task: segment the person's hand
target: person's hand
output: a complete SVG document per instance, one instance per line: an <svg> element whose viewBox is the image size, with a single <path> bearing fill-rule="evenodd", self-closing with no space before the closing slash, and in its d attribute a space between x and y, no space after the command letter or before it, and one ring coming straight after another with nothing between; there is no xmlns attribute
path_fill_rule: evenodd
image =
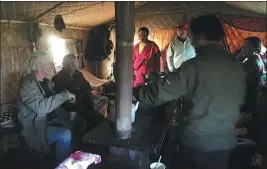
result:
<svg viewBox="0 0 267 169"><path fill-rule="evenodd" d="M243 136L248 134L248 131L246 127L242 127L244 128L236 129L236 135L239 136Z"/></svg>
<svg viewBox="0 0 267 169"><path fill-rule="evenodd" d="M75 94L71 93L72 92L67 91L68 100L72 103L75 103L76 99L76 98Z"/></svg>
<svg viewBox="0 0 267 169"><path fill-rule="evenodd" d="M98 95L98 91L97 90L93 90L92 89L91 94L95 96L96 95Z"/></svg>

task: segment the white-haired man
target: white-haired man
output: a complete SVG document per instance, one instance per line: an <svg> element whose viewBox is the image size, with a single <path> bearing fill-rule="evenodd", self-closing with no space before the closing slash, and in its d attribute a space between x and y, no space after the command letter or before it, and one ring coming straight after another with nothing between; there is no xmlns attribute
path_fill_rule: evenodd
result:
<svg viewBox="0 0 267 169"><path fill-rule="evenodd" d="M70 117L70 113L59 107L66 101L69 100L74 103L75 99L75 95L67 91L63 91L57 94L52 90L53 84L48 80L46 80L47 77L51 77L53 73L53 63L51 59L51 55L47 52L43 51L38 51L30 54L30 63L31 73L25 76L21 81L19 88L18 98L19 114L19 119L23 126L22 134L25 138L28 145L33 151L39 152L50 153L51 150L49 145L55 143L55 151L57 163L58 163L65 159L71 152L72 137L73 133L72 129L72 123L76 124L75 122L70 122L70 118L68 119L66 118ZM50 114L54 114L58 115L58 117L51 121L55 121L59 116L60 119L57 126L48 124L48 120L47 115L52 115ZM76 123L80 123L84 124L78 116L75 120L80 120ZM62 113L65 118L66 119L62 118Z"/></svg>

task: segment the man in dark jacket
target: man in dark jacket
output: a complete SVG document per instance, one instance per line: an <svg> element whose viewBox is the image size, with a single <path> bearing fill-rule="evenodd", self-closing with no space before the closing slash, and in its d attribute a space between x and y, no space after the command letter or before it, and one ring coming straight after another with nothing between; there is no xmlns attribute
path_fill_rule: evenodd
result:
<svg viewBox="0 0 267 169"><path fill-rule="evenodd" d="M55 91L59 93L64 90L68 90L76 95L76 103L72 104L68 102L64 103L63 106L66 110L78 112L78 114L86 120L88 124L87 125L88 129L90 129L104 120L104 115L107 110L108 100L106 97L98 95L97 91L92 89L90 85L81 72L76 69L76 59L73 54L69 54L64 57L63 62L63 69L56 74L52 79L52 81L55 85L54 87Z"/></svg>
<svg viewBox="0 0 267 169"><path fill-rule="evenodd" d="M224 35L224 31L220 21L214 16L209 15L202 16L192 20L190 24L190 28L193 36L193 45L195 46L197 57L183 63L179 71L171 73L164 79L154 84L138 87L133 90L134 95L138 101L153 104L160 104L169 101L176 100L182 96L185 96L193 101L194 107L188 113L184 114L180 124L182 129L180 134L180 138L182 143L182 150L188 159L192 169L197 169L201 168L208 169L227 169L228 165L228 157L232 150L237 145L235 125L239 118L239 107L244 102L245 90L245 73L240 63L235 58L228 55L221 42Z"/></svg>

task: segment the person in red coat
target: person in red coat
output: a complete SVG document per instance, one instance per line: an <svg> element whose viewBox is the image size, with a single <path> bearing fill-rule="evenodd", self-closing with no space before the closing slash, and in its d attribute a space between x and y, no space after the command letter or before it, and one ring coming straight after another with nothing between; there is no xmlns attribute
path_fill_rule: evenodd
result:
<svg viewBox="0 0 267 169"><path fill-rule="evenodd" d="M144 77L148 74L154 71L159 71L160 65L160 59L161 53L157 44L153 41L148 40L149 31L147 27L143 27L138 30L138 37L140 41L140 42L135 45L133 49L133 59L134 79L133 86L136 87L145 83L145 79Z"/></svg>

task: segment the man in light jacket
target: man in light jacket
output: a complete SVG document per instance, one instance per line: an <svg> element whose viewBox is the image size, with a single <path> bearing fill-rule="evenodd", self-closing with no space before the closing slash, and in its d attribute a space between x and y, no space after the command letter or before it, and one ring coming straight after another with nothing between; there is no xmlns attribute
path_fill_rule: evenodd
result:
<svg viewBox="0 0 267 169"><path fill-rule="evenodd" d="M176 70L177 69L179 69L182 63L190 59L195 57L195 50L191 43L191 41L188 36L188 32L189 24L186 22L178 24L177 29L177 35L176 39L172 41L169 45L168 50L167 48L167 53L166 57L167 61L167 65L170 72L172 72Z"/></svg>
<svg viewBox="0 0 267 169"><path fill-rule="evenodd" d="M47 115L54 111L65 116L65 119L61 118L61 121L68 126L73 126L66 118L70 117L70 113L59 107L67 100L75 101L75 95L67 91L63 91L58 94L54 94L52 90L53 85L50 81L46 82L44 78L51 77L53 70L53 63L51 60L51 55L47 52L41 51L31 53L30 57L31 61L30 63L31 73L25 76L21 81L19 86L18 101L19 112L18 116L20 121L23 126L22 134L24 137L30 149L34 150L35 152L52 153L49 145L55 143L55 150L57 162L58 163L65 159L71 152L72 132L65 127L55 126L47 126Z"/></svg>
<svg viewBox="0 0 267 169"><path fill-rule="evenodd" d="M193 41L198 57L193 58L182 64L180 70L170 73L165 79L161 79L156 83L134 88L133 93L136 100L150 104L160 104L169 101L178 100L181 96L185 96L193 101L194 107L189 111L182 115L180 123L181 131L180 136L182 151L191 165L191 169L228 169L228 157L231 152L237 145L235 125L239 118L239 108L244 101L245 93L245 72L239 62L233 57L228 55L221 42L224 35L224 31L219 19L211 15L207 15L193 19L190 24L190 28L194 37Z"/></svg>

